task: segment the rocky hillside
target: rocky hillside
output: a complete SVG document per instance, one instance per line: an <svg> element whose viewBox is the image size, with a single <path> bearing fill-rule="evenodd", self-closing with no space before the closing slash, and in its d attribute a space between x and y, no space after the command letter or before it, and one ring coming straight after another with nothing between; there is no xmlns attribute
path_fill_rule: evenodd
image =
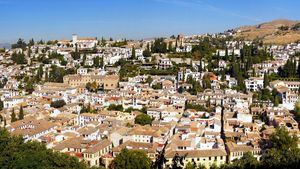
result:
<svg viewBox="0 0 300 169"><path fill-rule="evenodd" d="M261 39L264 43L269 44L285 44L295 42L300 40L300 21L282 20L273 20L275 21L268 22L253 26L244 26L236 29L237 33L237 36L247 40Z"/></svg>

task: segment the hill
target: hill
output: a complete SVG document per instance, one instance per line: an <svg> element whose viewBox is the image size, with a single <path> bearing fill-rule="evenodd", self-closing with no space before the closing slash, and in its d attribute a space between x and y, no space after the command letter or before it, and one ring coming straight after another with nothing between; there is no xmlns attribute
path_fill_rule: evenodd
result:
<svg viewBox="0 0 300 169"><path fill-rule="evenodd" d="M0 48L10 49L11 48L11 44L7 43L0 43Z"/></svg>
<svg viewBox="0 0 300 169"><path fill-rule="evenodd" d="M252 40L259 39L263 41L264 43L269 44L286 44L299 41L300 39L300 21L285 20L281 19L282 20L276 20L269 22L268 22L253 26L245 26L235 29L237 32L237 37L242 38L246 40Z"/></svg>

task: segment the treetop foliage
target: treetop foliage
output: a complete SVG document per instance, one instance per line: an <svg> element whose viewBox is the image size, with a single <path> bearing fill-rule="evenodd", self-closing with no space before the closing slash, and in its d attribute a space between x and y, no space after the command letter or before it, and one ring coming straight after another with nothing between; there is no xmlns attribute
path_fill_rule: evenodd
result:
<svg viewBox="0 0 300 169"><path fill-rule="evenodd" d="M61 153L57 152L53 152L53 150L46 148L43 144L36 142L28 142L24 143L22 137L17 137L11 136L6 129L0 128L0 163L1 169L8 169L12 168L21 169L33 169L31 168L39 169L43 169L47 168L56 169L66 168L71 169L86 169L88 168L84 162L80 162L77 158Z"/></svg>

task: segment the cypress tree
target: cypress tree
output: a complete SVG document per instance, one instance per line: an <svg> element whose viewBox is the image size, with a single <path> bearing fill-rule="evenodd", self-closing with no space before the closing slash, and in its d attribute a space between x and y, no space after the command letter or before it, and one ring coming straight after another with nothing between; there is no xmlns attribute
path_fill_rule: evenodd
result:
<svg viewBox="0 0 300 169"><path fill-rule="evenodd" d="M299 56L298 62L297 73L297 77L300 78L300 58Z"/></svg>
<svg viewBox="0 0 300 169"><path fill-rule="evenodd" d="M134 59L136 59L136 55L135 48L133 45L132 50L132 54L131 58Z"/></svg>
<svg viewBox="0 0 300 169"><path fill-rule="evenodd" d="M100 67L103 68L104 68L104 60L102 56L100 59Z"/></svg>
<svg viewBox="0 0 300 169"><path fill-rule="evenodd" d="M225 53L225 59L227 62L228 58L228 48L226 46Z"/></svg>
<svg viewBox="0 0 300 169"><path fill-rule="evenodd" d="M11 117L11 121L12 123L16 121L17 121L16 115L14 111L14 107L12 110Z"/></svg>
<svg viewBox="0 0 300 169"><path fill-rule="evenodd" d="M265 88L269 85L269 81L268 76L265 72L264 74L264 76L263 87Z"/></svg>
<svg viewBox="0 0 300 169"><path fill-rule="evenodd" d="M255 68L253 68L252 71L252 76L255 77L256 75Z"/></svg>
<svg viewBox="0 0 300 169"><path fill-rule="evenodd" d="M19 120L25 119L24 118L24 114L23 107L21 104L19 112Z"/></svg>
<svg viewBox="0 0 300 169"><path fill-rule="evenodd" d="M236 60L235 56L234 49L232 49L232 61L235 62Z"/></svg>
<svg viewBox="0 0 300 169"><path fill-rule="evenodd" d="M45 82L48 82L49 81L48 68L45 73Z"/></svg>
<svg viewBox="0 0 300 169"><path fill-rule="evenodd" d="M279 100L278 96L275 96L274 102L274 106L278 106L279 104Z"/></svg>
<svg viewBox="0 0 300 169"><path fill-rule="evenodd" d="M94 67L99 68L100 66L100 57L98 56L93 59L94 65Z"/></svg>
<svg viewBox="0 0 300 169"><path fill-rule="evenodd" d="M42 77L43 77L43 72L44 74L43 69L43 65L40 65L37 72L36 79L38 82L41 81Z"/></svg>

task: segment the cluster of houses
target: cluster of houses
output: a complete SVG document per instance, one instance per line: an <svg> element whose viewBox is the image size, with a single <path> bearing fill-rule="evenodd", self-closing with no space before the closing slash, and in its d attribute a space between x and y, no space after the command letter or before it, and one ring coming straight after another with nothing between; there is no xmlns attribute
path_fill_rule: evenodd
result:
<svg viewBox="0 0 300 169"><path fill-rule="evenodd" d="M35 140L44 143L48 148L74 156L84 161L90 166L104 166L108 168L115 157L125 148L132 150L143 150L151 160L155 161L159 153L164 150L166 160L165 167L172 165L174 156L184 156L183 164L185 167L189 163L200 164L208 168L213 165L220 166L240 158L249 151L258 161L262 154L261 139L267 139L274 132L276 127L283 127L300 137L298 125L290 111L299 98L299 92L300 82L278 80L271 82L269 88L277 90L283 103L276 107L268 105L258 106L253 104L253 92L263 89L263 75L267 72L276 72L279 66L283 65L292 52L298 50L300 45L291 44L284 48L274 46L270 49L277 60L254 65L257 75L244 81L248 92L244 94L233 89L237 84L237 80L227 74L224 81L220 81L221 75L217 76L211 72L202 72L198 71L200 63L192 61L192 69L182 69L175 75L162 76L158 75L139 75L128 78L128 81L120 81L118 73L120 68L110 66L122 59L127 59L132 56L132 47L113 47L105 46L99 47L99 41L95 38L80 38L74 34L72 40L62 40L51 46L42 44L32 46L32 57L37 57L41 54L48 55L41 49L48 47L48 52L56 52L62 55L68 63L64 66L57 62L43 63L43 70L48 73L53 63L65 69L77 67L75 74L64 75L62 83L52 82L38 83L30 95L23 88L24 82L18 80L20 76L34 76L33 70L37 70L42 63L27 58L28 66L22 67L18 65L10 64L9 57L14 50L1 54L1 59L0 72L1 85L0 96L4 106L1 111L0 126L4 126L14 135L22 135L25 141ZM174 39L169 39L169 43L177 46L176 52L191 52L191 43L197 43L196 38L180 36ZM195 86L187 82L189 78L202 82L201 80L204 76L209 78L212 87L194 95L192 95L187 91ZM86 54L86 61L82 64L82 56L79 60L72 59L72 53L76 48L83 50L95 48L102 51L101 53ZM163 70L173 67L174 62L168 58L160 57L157 62L157 68ZM152 123L144 126L135 123L135 119L143 112L152 118ZM239 55L238 44L234 42L228 42L228 46L234 47L228 53ZM105 66L96 68L92 67L96 57L102 58ZM18 114L22 111L25 117L16 121L11 121L12 113ZM135 48L138 60L144 60L142 48ZM123 110L108 110L111 105L121 105ZM65 103L60 106L53 106L52 104L61 101ZM95 92L87 89L87 84L95 88ZM220 62L219 67L226 67L226 62ZM224 51L218 50L220 56L225 55ZM159 83L160 88L152 88ZM178 92L178 88L183 88L183 92ZM146 82L150 76L152 81ZM221 88L224 84L229 88Z"/></svg>

